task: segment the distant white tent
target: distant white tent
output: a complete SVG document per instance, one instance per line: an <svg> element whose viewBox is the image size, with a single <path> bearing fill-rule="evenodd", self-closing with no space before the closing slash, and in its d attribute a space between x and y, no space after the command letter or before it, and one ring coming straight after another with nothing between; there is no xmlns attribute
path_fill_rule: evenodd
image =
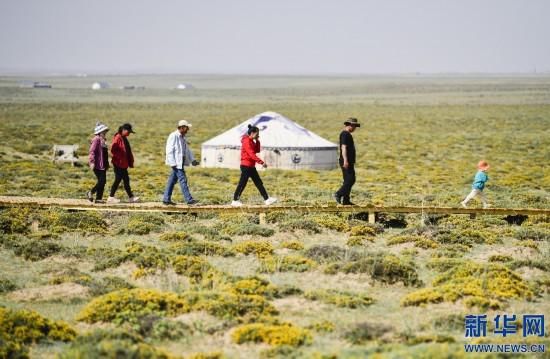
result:
<svg viewBox="0 0 550 359"><path fill-rule="evenodd" d="M105 89L110 88L110 84L106 82L94 82L92 85L92 89L95 90Z"/></svg>
<svg viewBox="0 0 550 359"><path fill-rule="evenodd" d="M239 168L240 164L241 138L246 132L249 124L259 127L260 131L261 152L259 156L272 168L287 169L310 169L323 170L337 168L337 145L323 138L308 130L289 119L275 112L264 112L217 136L203 143L201 153L203 167Z"/></svg>
<svg viewBox="0 0 550 359"><path fill-rule="evenodd" d="M193 85L186 83L181 83L176 86L176 89L181 90L192 89L194 88Z"/></svg>

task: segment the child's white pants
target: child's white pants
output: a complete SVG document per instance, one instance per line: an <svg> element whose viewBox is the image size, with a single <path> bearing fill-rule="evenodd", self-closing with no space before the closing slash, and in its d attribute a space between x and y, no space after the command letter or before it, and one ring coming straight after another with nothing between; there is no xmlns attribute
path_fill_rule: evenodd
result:
<svg viewBox="0 0 550 359"><path fill-rule="evenodd" d="M488 205L487 199L485 195L482 190L476 189L472 189L472 190L464 200L463 203L466 204L475 197L478 196L479 196L484 207Z"/></svg>

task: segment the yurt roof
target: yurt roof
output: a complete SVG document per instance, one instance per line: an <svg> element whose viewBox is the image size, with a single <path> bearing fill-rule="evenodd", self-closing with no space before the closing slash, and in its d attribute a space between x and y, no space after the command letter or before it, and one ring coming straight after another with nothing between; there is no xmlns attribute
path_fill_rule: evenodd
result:
<svg viewBox="0 0 550 359"><path fill-rule="evenodd" d="M275 112L265 112L255 116L233 128L203 143L202 147L213 147L240 148L241 144L241 137L246 133L249 124L260 128L260 140L263 148L273 148L282 149L286 148L329 149L336 149L337 145L325 139L310 131L291 120Z"/></svg>

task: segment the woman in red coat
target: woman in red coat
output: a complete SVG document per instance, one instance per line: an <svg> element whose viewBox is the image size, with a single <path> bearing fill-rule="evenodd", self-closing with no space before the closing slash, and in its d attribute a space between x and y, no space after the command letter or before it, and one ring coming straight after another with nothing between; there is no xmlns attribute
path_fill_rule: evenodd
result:
<svg viewBox="0 0 550 359"><path fill-rule="evenodd" d="M260 153L259 129L257 126L248 125L248 130L246 134L241 137L241 164L240 162L241 175L240 180L235 191L233 200L231 205L237 207L243 206L240 197L246 186L249 178L251 178L262 196L266 205L274 204L278 199L271 197L269 197L255 166L257 162L265 168L268 166L255 154Z"/></svg>
<svg viewBox="0 0 550 359"><path fill-rule="evenodd" d="M120 203L119 199L115 198L115 194L119 186L121 181L123 181L125 190L131 203L139 202L139 197L135 197L132 192L130 185L130 180L128 172L128 168L133 168L134 160L130 144L127 138L131 133L135 133L132 128L131 124L127 123L121 126L113 138L111 147L112 161L115 174L115 180L111 188L109 197L107 201L109 203Z"/></svg>

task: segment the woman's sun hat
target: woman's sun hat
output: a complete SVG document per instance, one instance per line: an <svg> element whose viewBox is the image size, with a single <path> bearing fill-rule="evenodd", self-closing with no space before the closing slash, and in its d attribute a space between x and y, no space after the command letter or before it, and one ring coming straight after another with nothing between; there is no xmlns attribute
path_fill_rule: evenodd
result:
<svg viewBox="0 0 550 359"><path fill-rule="evenodd" d="M490 166L487 162L488 161L483 160L479 161L479 162L477 166L478 169L483 170L487 170L491 167Z"/></svg>
<svg viewBox="0 0 550 359"><path fill-rule="evenodd" d="M106 125L100 122L97 122L95 127L94 130L94 135L97 135L105 131L108 131L109 129Z"/></svg>

